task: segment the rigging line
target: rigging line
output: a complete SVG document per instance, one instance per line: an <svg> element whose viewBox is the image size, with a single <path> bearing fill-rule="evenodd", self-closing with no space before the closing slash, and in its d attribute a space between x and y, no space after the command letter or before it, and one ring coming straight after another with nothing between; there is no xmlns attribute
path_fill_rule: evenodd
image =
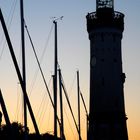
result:
<svg viewBox="0 0 140 140"><path fill-rule="evenodd" d="M20 96L19 98L20 94L18 93L19 91L19 83L17 83L17 101L16 108L15 119L18 120L18 117L19 113L18 115L19 111L18 112L19 109L19 100Z"/></svg>
<svg viewBox="0 0 140 140"><path fill-rule="evenodd" d="M42 128L42 124L44 123L42 123L44 119L46 111L47 111L47 107L50 105L47 105L43 114L42 121L40 123L39 127ZM50 113L49 112L49 114L50 114Z"/></svg>
<svg viewBox="0 0 140 140"><path fill-rule="evenodd" d="M22 94L18 94L22 91L21 90L20 86L19 87L18 85L20 85L20 82L18 80L17 84L17 88L18 88L17 91L17 108L16 106L17 110L16 108L17 119L15 120L18 120L19 113L20 115L21 113L20 114L21 110L20 110L22 107L22 103L20 101L20 96L22 100L22 97L20 95ZM21 55L22 51L20 46L19 55L17 59L19 66L20 68L21 60ZM21 47L21 44L20 45Z"/></svg>
<svg viewBox="0 0 140 140"><path fill-rule="evenodd" d="M47 108L49 104L48 100L45 98L44 99L42 105L43 106L41 110L41 113L40 113L38 121L40 127L42 121L44 118L44 116L47 110ZM46 94L45 93L45 95L46 95ZM48 101L46 101L46 100L47 100ZM47 105L46 103L47 102Z"/></svg>
<svg viewBox="0 0 140 140"><path fill-rule="evenodd" d="M36 82L39 70L38 68L35 73L31 84L29 93L29 97L31 97L32 92Z"/></svg>
<svg viewBox="0 0 140 140"><path fill-rule="evenodd" d="M42 112L43 116L42 114L42 121L41 119L39 123L41 124L40 125L39 124L40 128L43 123L40 122L43 122L45 115L46 112L49 105L49 103L47 104L46 105L44 109L44 113L42 110L43 114Z"/></svg>
<svg viewBox="0 0 140 140"><path fill-rule="evenodd" d="M21 60L22 56L21 58L22 50L21 43L20 41L20 46L19 55L17 59L17 60L20 68L21 64L21 62L22 58Z"/></svg>
<svg viewBox="0 0 140 140"><path fill-rule="evenodd" d="M48 126L52 126L50 125L54 126L53 125L51 122L52 118L50 117L54 115L51 115L55 112L51 109L53 107L51 106L53 105L49 104L48 112L49 112L47 116L48 116L48 119L46 124L48 124ZM51 88L51 94L53 91L53 85L52 83L50 90ZM48 128L50 129L54 128L52 127ZM52 130L51 129L51 131L52 131Z"/></svg>
<svg viewBox="0 0 140 140"><path fill-rule="evenodd" d="M40 111L43 103L42 103L46 95L45 93L43 97L40 105L37 113L37 117L39 115L39 111ZM49 85L48 83L49 87L51 82L52 77L51 77L49 81Z"/></svg>
<svg viewBox="0 0 140 140"><path fill-rule="evenodd" d="M5 41L0 54L0 61L1 59L5 48L6 42L6 41Z"/></svg>
<svg viewBox="0 0 140 140"><path fill-rule="evenodd" d="M40 127L42 117L45 111L46 108L47 110L48 104L49 103L45 104L46 102L45 103L46 99L45 97L42 104L44 106L42 107L41 112L39 116L38 123Z"/></svg>
<svg viewBox="0 0 140 140"><path fill-rule="evenodd" d="M81 98L85 109L86 115L89 116L88 113L87 109L84 98L83 97L81 90L80 92Z"/></svg>
<svg viewBox="0 0 140 140"><path fill-rule="evenodd" d="M65 94L66 99L71 113L73 120L75 124L75 126L77 130L77 131L79 135L79 129L76 122L73 112L71 106L68 95L66 89L64 85L64 81L62 77L62 76L61 74L62 86L63 90Z"/></svg>
<svg viewBox="0 0 140 140"><path fill-rule="evenodd" d="M16 59L15 52L14 52L10 37L9 36L9 35L5 22L1 9L0 10L0 18L2 26L7 42L10 53L15 67L18 78L20 82L23 93L26 98L26 100L29 112L30 112L30 116L31 116L34 127L37 134L38 135L40 135L37 124L36 123L36 122L33 111L32 110L32 109L27 93L24 87L24 83L20 72L18 64Z"/></svg>
<svg viewBox="0 0 140 140"><path fill-rule="evenodd" d="M47 116L49 118L45 120L48 120L46 122L46 126L50 126L47 128L48 130L46 130L49 134L50 132L53 133L54 133L53 130L49 130L50 129L53 129L52 125L53 126L51 119L52 120L51 116L53 116L53 112L50 105L49 104L48 111L49 112Z"/></svg>
<svg viewBox="0 0 140 140"><path fill-rule="evenodd" d="M42 109L43 107L41 106L43 106L45 98L46 98L46 94L45 93L43 97L40 105L36 116L37 116L37 119L39 117L40 119L40 115L39 113L40 111L43 112L40 110L44 110ZM39 120L38 121L39 123Z"/></svg>
<svg viewBox="0 0 140 140"><path fill-rule="evenodd" d="M74 132L72 128L71 124L66 111L64 107L64 110L66 117L68 121L68 123L72 132L73 136L75 136Z"/></svg>
<svg viewBox="0 0 140 140"><path fill-rule="evenodd" d="M40 66L42 62L45 54L46 50L47 49L50 38L50 37L52 33L53 27L53 23L52 25L48 35L47 40L44 47L43 52L40 58ZM30 95L28 96L31 96L32 91L37 79L38 74L39 70L39 68L38 68L35 73L34 76L32 83L31 82Z"/></svg>
<svg viewBox="0 0 140 140"><path fill-rule="evenodd" d="M17 112L17 116L18 116L20 115L18 114L21 114L24 115L22 114L23 112L22 108L23 110L22 98L21 94L20 94L18 98L20 98L18 100L18 104L17 102L18 106L17 110L18 108ZM20 117L20 120L19 119L19 116L18 118L17 121L18 119L20 123L21 122L23 122L23 117L22 115L22 118ZM19 92L21 93L21 89L19 85ZM17 94L17 96L18 96L18 95Z"/></svg>
<svg viewBox="0 0 140 140"><path fill-rule="evenodd" d="M52 111L51 106L49 106L48 113L49 111L47 123L45 123L49 125L47 126L52 126L50 124L51 120L50 122L50 118Z"/></svg>
<svg viewBox="0 0 140 140"><path fill-rule="evenodd" d="M9 13L9 12L8 19L6 23L7 23L8 26L8 29L9 29L9 27L11 25L11 21L13 19L13 14L15 10L16 4L17 3L17 0L13 1L12 5ZM4 35L2 37L0 41L0 45L2 42L4 38ZM10 18L10 16L12 17ZM13 12L12 11L13 10ZM10 23L9 22L10 21ZM14 8L13 7L14 7ZM12 16L11 15L12 15ZM10 19L11 19L11 20Z"/></svg>
<svg viewBox="0 0 140 140"><path fill-rule="evenodd" d="M30 35L26 24L25 25L25 26L28 36L30 40L31 45L35 56L39 67L39 69L41 73L45 86L49 96L51 103L54 109L54 104L52 98L47 84L45 79L44 74L42 70L41 66L36 53L32 40ZM59 120L59 119L57 115L57 120L59 124L60 126L61 124ZM25 21L24 22L25 24Z"/></svg>
<svg viewBox="0 0 140 140"><path fill-rule="evenodd" d="M54 107L53 101L50 94L49 89L44 76L41 66L36 53L32 40L30 35L26 24L25 25L25 26L28 36L29 37L32 48L37 61L41 74L46 87L48 93L50 98L53 105Z"/></svg>
<svg viewBox="0 0 140 140"><path fill-rule="evenodd" d="M11 7L10 12L8 17L8 21L7 22L8 22L8 31L10 28L11 27L11 23L12 23L13 17L15 12L15 9L17 4L17 0L14 1ZM6 45L6 40L4 41L3 46L1 52L0 52L0 60L2 57ZM0 44L2 44L4 38L4 33L0 41ZM10 17L11 16L11 18ZM12 10L13 10L13 11ZM1 45L0 46L1 46Z"/></svg>
<svg viewBox="0 0 140 140"><path fill-rule="evenodd" d="M46 50L47 49L50 38L51 37L54 26L52 22L51 28L46 41L43 51L42 55L40 59L40 62L41 64L44 57Z"/></svg>
<svg viewBox="0 0 140 140"><path fill-rule="evenodd" d="M76 73L75 73L71 86L69 90L68 89L69 93L73 92L72 91L74 86L74 84L76 80ZM70 94L70 95L71 95L72 94ZM69 97L70 97L70 96L69 95Z"/></svg>
<svg viewBox="0 0 140 140"><path fill-rule="evenodd" d="M40 110L41 112L42 105L45 99L46 95L45 93L42 99L41 103L37 112L37 118L39 115ZM52 76L49 81L48 87L49 85L50 87L50 85L52 78Z"/></svg>
<svg viewBox="0 0 140 140"><path fill-rule="evenodd" d="M39 122L43 108L44 106L44 102L46 98L46 94L44 94L43 99L42 97L41 103L38 110L37 114L37 118L39 118L38 121ZM41 113L39 113L40 111Z"/></svg>

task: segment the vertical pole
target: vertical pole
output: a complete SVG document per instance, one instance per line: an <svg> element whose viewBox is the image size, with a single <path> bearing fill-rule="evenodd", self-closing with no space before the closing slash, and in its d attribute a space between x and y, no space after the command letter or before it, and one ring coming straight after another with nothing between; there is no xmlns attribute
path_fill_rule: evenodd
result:
<svg viewBox="0 0 140 140"><path fill-rule="evenodd" d="M26 91L26 73L25 58L25 43L24 28L24 11L23 4L23 0L20 0L20 9L21 23L21 37L22 51L22 72L24 87ZM27 140L27 115L26 100L25 96L23 93L23 97L24 111L24 121L25 135L25 140Z"/></svg>
<svg viewBox="0 0 140 140"><path fill-rule="evenodd" d="M87 118L86 123L87 135L87 140L88 140L88 136L89 128L89 115L87 113L86 118L87 116L86 120Z"/></svg>
<svg viewBox="0 0 140 140"><path fill-rule="evenodd" d="M60 136L62 140L65 140L64 132L64 128L63 117L63 101L62 92L62 88L61 84L62 86L61 79L61 71L59 68L59 83L60 97L60 111L61 119L60 132Z"/></svg>
<svg viewBox="0 0 140 140"><path fill-rule="evenodd" d="M77 71L77 87L78 101L78 119L79 133L79 140L81 140L81 136L80 123L80 94L79 81L79 71Z"/></svg>
<svg viewBox="0 0 140 140"><path fill-rule="evenodd" d="M8 32L3 16L1 9L0 10L0 19L2 26L7 42L11 56L16 70L18 78L20 82L21 87L24 95L25 95L26 101L29 111L34 127L37 135L40 135L38 127L34 116L30 102L26 91L24 87L23 79L22 78L18 65L15 55L13 48Z"/></svg>
<svg viewBox="0 0 140 140"><path fill-rule="evenodd" d="M56 139L57 137L57 63L58 65L57 56L57 22L54 20L53 22L55 26L55 42L54 57L54 133Z"/></svg>
<svg viewBox="0 0 140 140"><path fill-rule="evenodd" d="M87 127L86 125L87 131L87 136L88 136L89 123L89 117L88 113L84 99L82 94L80 90L80 93L83 104L84 108L85 108L86 116L87 117L86 120L87 118L86 123ZM89 138L87 138L87 139L88 139Z"/></svg>

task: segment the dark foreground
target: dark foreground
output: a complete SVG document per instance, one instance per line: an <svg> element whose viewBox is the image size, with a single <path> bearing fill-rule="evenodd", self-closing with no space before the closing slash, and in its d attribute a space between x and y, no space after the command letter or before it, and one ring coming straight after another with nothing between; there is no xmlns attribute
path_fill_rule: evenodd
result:
<svg viewBox="0 0 140 140"><path fill-rule="evenodd" d="M14 123L11 124L10 129L8 126L4 125L0 126L0 140L25 140L25 134L24 127L19 123L14 122ZM47 133L39 135L37 135L34 133L30 134L29 132L29 128L28 131L27 136L28 140L56 140L53 135L51 135ZM59 138L57 138L57 140L62 140Z"/></svg>

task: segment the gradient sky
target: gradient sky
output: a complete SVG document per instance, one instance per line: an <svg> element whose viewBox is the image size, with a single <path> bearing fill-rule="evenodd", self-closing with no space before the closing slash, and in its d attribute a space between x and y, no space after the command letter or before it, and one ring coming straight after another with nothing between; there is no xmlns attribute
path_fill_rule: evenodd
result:
<svg viewBox="0 0 140 140"><path fill-rule="evenodd" d="M95 0L57 0L24 0L25 19L37 52L39 59L42 57L43 52L45 52L41 64L48 84L49 82L49 88L52 93L52 83L51 76L53 73L53 67L54 29L52 21L52 17L57 17L64 16L63 20L58 20L58 42L59 62L62 72L67 90L72 103L72 105L76 119L77 119L77 104L76 81L76 72L78 68L80 72L80 86L88 109L89 99L89 48L90 46L86 29L86 19L85 17L87 13L95 11ZM123 36L122 44L123 70L126 74L125 90L124 94L125 98L126 113L128 117L127 125L128 127L129 140L139 140L140 138L140 98L140 61L140 31L139 27L140 23L140 0L115 0L115 10L123 12L125 15L125 28ZM42 133L46 131L52 133L53 129L53 110L38 69L30 43L26 33L26 41L27 83L27 89L33 109L39 128ZM22 95L20 87L13 63L7 46L5 42L5 38L1 26L0 27L0 85L11 121L16 121L23 122L22 103ZM20 31L19 0L0 0L0 6L4 15L4 17L9 28L9 32L20 67L21 67ZM64 97L65 127L65 133L68 140L75 139L79 139L65 99ZM81 107L82 137L84 140L86 136L85 125L86 123L85 118L86 118L84 109ZM32 132L34 130L30 120L29 116L29 126ZM14 12L12 20L11 19L13 11ZM32 84L34 80L36 84ZM15 11L13 10L15 4ZM46 51L43 51L45 47ZM50 38L48 39L49 34Z"/></svg>

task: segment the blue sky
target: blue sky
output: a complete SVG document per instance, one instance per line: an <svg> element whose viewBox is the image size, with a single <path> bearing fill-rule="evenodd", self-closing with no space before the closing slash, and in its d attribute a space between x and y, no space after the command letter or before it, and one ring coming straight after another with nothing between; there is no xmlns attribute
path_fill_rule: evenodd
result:
<svg viewBox="0 0 140 140"><path fill-rule="evenodd" d="M89 12L95 11L96 4L95 0L76 0L58 0L60 1L52 0L24 0L24 4L25 18L27 24L31 35L39 58L41 57L45 46L46 50L41 65L45 74L48 83L53 73L53 60L54 30L52 29L48 43L46 43L50 30L53 25L51 17L57 17L64 16L63 20L58 21L58 37L59 57L59 61L66 83L65 83L71 100L73 100L73 107L77 106L76 101L76 86L75 73L78 68L80 72L80 83L82 92L88 107L89 101L89 48L90 46L86 29L86 20L85 15ZM126 74L125 92L125 96L126 112L128 116L128 125L129 139L134 140L140 140L140 120L139 122L140 115L140 111L139 109L140 105L139 101L140 97L140 85L139 87L140 79L140 55L140 31L139 27L140 23L140 15L139 17L140 9L140 0L128 1L120 0L115 0L115 10L123 12L125 15L125 28L122 43L122 47L123 69ZM0 59L0 86L3 92L5 100L9 112L15 112L10 114L11 120L15 120L22 121L18 116L22 116L23 113L16 113L18 107L21 112L21 105L17 105L21 97L20 89L18 84L18 80L16 74L7 45L4 44L5 40L3 36L2 28L0 26L0 55L4 46L4 50ZM34 76L38 68L26 33L26 51L27 71L27 90L31 95L30 99L36 116L41 113L36 111L45 94L45 89L41 77L39 72L34 86L31 94L30 92L32 88L32 82L35 76ZM13 3L17 1L12 21L9 27L9 32L14 48L17 58L21 66L20 47L20 31L19 4L19 0L0 0L0 5L2 10L7 24L10 24L7 21L11 17L10 13L12 13ZM77 133L69 130L66 134L70 133L74 138L77 139ZM85 113L82 107L82 123L85 124ZM48 110L52 110L48 97L44 100L49 104L47 108ZM42 125L41 130L47 129L47 131L53 131L52 127L48 128ZM82 134L85 139L85 130L82 130ZM47 120L41 119L47 124L49 119L47 117ZM68 125L64 128L68 131L70 125L66 124ZM51 111L50 116L53 116L53 111ZM75 115L77 115L76 109L74 109ZM74 126L72 123L71 125L72 129ZM52 86L50 83L50 91ZM65 109L67 111L67 105ZM70 121L72 119L69 116ZM74 137L73 132L76 136Z"/></svg>

